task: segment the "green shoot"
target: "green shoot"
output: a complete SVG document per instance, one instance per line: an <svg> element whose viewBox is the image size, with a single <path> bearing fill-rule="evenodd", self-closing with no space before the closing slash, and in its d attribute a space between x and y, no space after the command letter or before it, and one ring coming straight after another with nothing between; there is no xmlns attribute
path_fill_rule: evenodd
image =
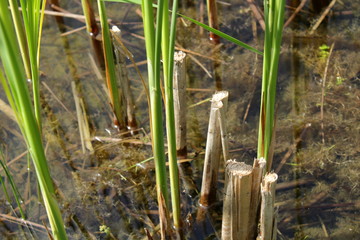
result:
<svg viewBox="0 0 360 240"><path fill-rule="evenodd" d="M265 25L265 35L264 50L263 69L261 99L258 145L258 158L264 157L267 162L267 171L271 170L272 156L273 133L275 122L275 105L276 85L278 70L278 66L284 18L284 12L285 0L271 0L269 1L265 0L264 3Z"/></svg>

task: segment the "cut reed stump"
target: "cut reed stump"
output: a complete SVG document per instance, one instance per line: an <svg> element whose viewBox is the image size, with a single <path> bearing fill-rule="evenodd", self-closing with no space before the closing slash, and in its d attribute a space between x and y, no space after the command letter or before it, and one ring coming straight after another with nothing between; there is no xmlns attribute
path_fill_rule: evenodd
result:
<svg viewBox="0 0 360 240"><path fill-rule="evenodd" d="M251 203L252 184L253 176L253 167L242 162L237 162L234 160L229 160L226 164L226 172L225 195L223 209L222 232L222 240L244 240L248 239L249 229L249 222L251 207L250 209Z"/></svg>
<svg viewBox="0 0 360 240"><path fill-rule="evenodd" d="M174 105L175 122L176 134L176 148L178 157L184 159L187 157L186 138L186 104L186 53L180 51L175 53L174 58L174 64L173 83Z"/></svg>
<svg viewBox="0 0 360 240"><path fill-rule="evenodd" d="M261 240L276 240L277 227L276 220L276 215L274 212L275 193L276 183L278 177L276 173L269 173L265 175L265 176L261 185L261 195L262 199L261 204L260 229L259 237L256 239Z"/></svg>
<svg viewBox="0 0 360 240"><path fill-rule="evenodd" d="M260 215L260 208L261 196L260 192L261 184L263 177L265 173L266 164L266 160L263 158L259 158L261 159L255 159L253 165L252 178L251 199L250 207L249 226L249 232L248 239L255 239L257 235L258 226Z"/></svg>
<svg viewBox="0 0 360 240"><path fill-rule="evenodd" d="M216 201L216 193L217 179L219 167L221 151L221 136L220 119L225 119L225 115L221 116L221 114L225 114L227 106L228 96L228 91L219 91L214 94L212 100L209 124L207 138L205 157L203 176L202 179L201 194L199 202L203 207L207 207ZM223 129L225 132L225 125L223 122ZM227 157L228 153L223 154ZM227 136L224 133L223 136Z"/></svg>

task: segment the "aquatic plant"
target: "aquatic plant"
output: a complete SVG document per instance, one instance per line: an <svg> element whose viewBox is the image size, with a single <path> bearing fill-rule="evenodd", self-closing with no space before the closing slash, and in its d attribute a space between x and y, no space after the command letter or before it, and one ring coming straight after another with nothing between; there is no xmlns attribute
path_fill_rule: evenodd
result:
<svg viewBox="0 0 360 240"><path fill-rule="evenodd" d="M109 27L106 14L105 4L103 0L98 0L98 7L100 18L101 25L102 29L102 34L104 54L105 62L106 82L108 88L110 101L115 115L115 119L114 122L117 127L121 130L125 129L126 125L124 121L123 112L121 108L121 102L120 95L117 83L115 62L114 57L112 44L110 34Z"/></svg>
<svg viewBox="0 0 360 240"><path fill-rule="evenodd" d="M169 205L167 183L166 169L165 162L165 157L162 120L162 106L160 80L160 73L161 59L160 61L162 34L162 28L164 13L164 1L158 1L158 9L156 17L156 28L154 28L154 24L155 20L153 10L152 1L143 0L141 4L143 17L145 41L148 65L148 76L150 96L150 115L151 123L152 143L155 162L156 180L158 201L158 205L160 213L160 222L162 237L165 238L166 227L165 227L168 216L166 213Z"/></svg>
<svg viewBox="0 0 360 240"><path fill-rule="evenodd" d="M267 162L267 171L271 170L272 156L272 152L275 122L275 107L276 85L278 70L278 66L284 19L284 12L285 0L272 0L268 1L264 0L265 31L264 52L263 63L262 84L261 97L261 101L259 127L258 146L257 158L265 158Z"/></svg>
<svg viewBox="0 0 360 240"><path fill-rule="evenodd" d="M20 48L27 79L32 82L33 97L35 116L40 130L41 132L41 107L40 103L39 80L39 65L40 43L43 19L43 11L47 2L39 0L30 1L20 0L21 14L16 0L8 0L12 16L12 26L14 26L18 43Z"/></svg>
<svg viewBox="0 0 360 240"><path fill-rule="evenodd" d="M11 187L11 189L17 205L18 206L21 217L21 218L26 219L25 213L23 209L21 204L23 200L17 186L14 181L13 178L12 174L10 172L6 163L5 157L3 153L2 149L0 149L0 163L1 167L5 173L6 176ZM11 201L4 181L2 175L0 175L0 185L2 185L3 189L6 199L11 206ZM16 212L14 210L15 214L16 216Z"/></svg>
<svg viewBox="0 0 360 240"><path fill-rule="evenodd" d="M43 201L45 206L50 224L55 239L67 239L66 233L59 208L55 196L55 190L53 185L44 151L40 129L40 114L38 94L38 83L34 85L38 78L39 43L41 34L41 23L40 19L43 15L38 15L44 11L40 11L41 1L20 1L22 8L28 10L22 12L24 24L26 31L27 39L19 39L20 34L15 35L14 25L18 25L18 33L21 27L18 19L14 20L14 18L20 18L20 15L16 13L17 6L16 1L10 1L13 6L13 19L11 16L7 1L0 1L0 56L6 77L1 68L0 73L0 79L9 102L14 111L19 126L25 139L27 146L32 158ZM32 103L27 84L27 77L25 71L26 62L22 60L18 54L23 43L22 49L29 48L30 64L29 64L33 82L34 100L35 109Z"/></svg>

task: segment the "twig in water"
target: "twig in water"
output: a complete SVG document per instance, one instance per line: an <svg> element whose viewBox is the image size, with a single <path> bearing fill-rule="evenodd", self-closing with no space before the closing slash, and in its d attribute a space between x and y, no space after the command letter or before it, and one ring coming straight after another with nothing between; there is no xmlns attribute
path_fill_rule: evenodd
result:
<svg viewBox="0 0 360 240"><path fill-rule="evenodd" d="M259 23L262 29L265 30L265 23L263 17L263 15L259 9L255 4L253 0L247 0L248 4L249 2L250 8L252 11L255 17Z"/></svg>
<svg viewBox="0 0 360 240"><path fill-rule="evenodd" d="M64 109L65 110L75 119L77 118L70 112L70 111L63 103L50 88L43 80L42 83L44 86L51 94L54 98Z"/></svg>
<svg viewBox="0 0 360 240"><path fill-rule="evenodd" d="M312 28L310 32L310 34L313 34L316 29L317 29L324 19L328 14L333 6L334 6L337 0L332 0L331 2L325 10L317 21L315 25Z"/></svg>
<svg viewBox="0 0 360 240"><path fill-rule="evenodd" d="M293 20L296 16L302 9L307 1L308 0L302 0L300 4L299 5L288 19L284 25L284 28L288 26Z"/></svg>

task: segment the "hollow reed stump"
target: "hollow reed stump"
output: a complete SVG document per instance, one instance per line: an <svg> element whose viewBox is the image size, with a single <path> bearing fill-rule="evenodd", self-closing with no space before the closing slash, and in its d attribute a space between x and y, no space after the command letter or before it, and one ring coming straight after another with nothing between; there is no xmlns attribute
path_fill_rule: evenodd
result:
<svg viewBox="0 0 360 240"><path fill-rule="evenodd" d="M260 208L261 196L260 192L261 184L264 174L266 166L266 161L263 157L259 159L255 159L253 164L252 179L251 200L250 206L249 227L249 232L248 239L255 239L257 235L257 232L260 214Z"/></svg>
<svg viewBox="0 0 360 240"><path fill-rule="evenodd" d="M220 118L220 114L225 113L227 105L228 97L228 91L219 91L214 94L211 102L211 108L208 131L205 156L203 176L202 179L201 194L199 202L202 206L207 207L213 203L216 199L216 194L217 180L220 160L221 150L221 139ZM224 107L224 112L219 110ZM222 118L226 118L223 115Z"/></svg>
<svg viewBox="0 0 360 240"><path fill-rule="evenodd" d="M176 142L177 156L184 159L187 157L186 138L186 130L187 132L186 123L186 64L186 54L180 50L179 52L175 52L174 59L173 87L174 103L175 126L176 134Z"/></svg>
<svg viewBox="0 0 360 240"><path fill-rule="evenodd" d="M276 215L274 212L275 192L276 182L278 177L276 173L267 173L264 178L261 185L261 195L262 199L261 204L260 229L260 233L257 239L259 240L276 240L277 227L276 220Z"/></svg>
<svg viewBox="0 0 360 240"><path fill-rule="evenodd" d="M247 240L249 232L249 222L251 207L251 198L253 174L253 167L242 162L237 162L234 160L228 160L226 164L226 173L225 194L223 206L222 235L222 240Z"/></svg>

